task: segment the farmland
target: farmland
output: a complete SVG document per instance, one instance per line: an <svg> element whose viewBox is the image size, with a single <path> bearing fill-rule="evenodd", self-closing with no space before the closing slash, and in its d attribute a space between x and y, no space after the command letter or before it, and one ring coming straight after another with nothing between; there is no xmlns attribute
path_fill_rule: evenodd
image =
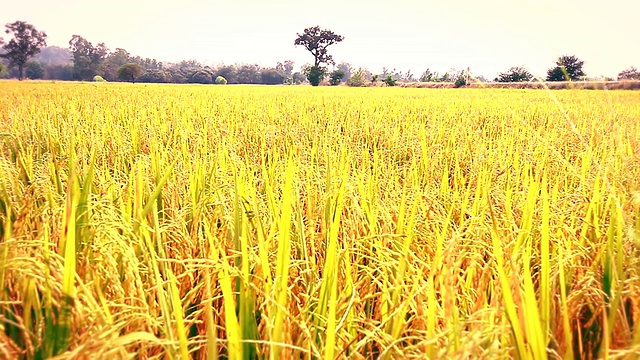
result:
<svg viewBox="0 0 640 360"><path fill-rule="evenodd" d="M0 81L0 311L0 358L246 358L414 358L451 359L482 358L634 358L640 351L640 93L628 91L348 88L24 83Z"/></svg>

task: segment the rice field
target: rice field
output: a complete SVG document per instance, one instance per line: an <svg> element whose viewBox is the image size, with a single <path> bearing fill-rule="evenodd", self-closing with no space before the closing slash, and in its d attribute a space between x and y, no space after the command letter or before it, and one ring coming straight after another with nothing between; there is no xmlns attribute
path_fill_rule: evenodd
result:
<svg viewBox="0 0 640 360"><path fill-rule="evenodd" d="M640 355L640 92L627 91L458 89L340 88L43 83L0 81L0 359L396 359L400 358L435 359L637 359Z"/></svg>

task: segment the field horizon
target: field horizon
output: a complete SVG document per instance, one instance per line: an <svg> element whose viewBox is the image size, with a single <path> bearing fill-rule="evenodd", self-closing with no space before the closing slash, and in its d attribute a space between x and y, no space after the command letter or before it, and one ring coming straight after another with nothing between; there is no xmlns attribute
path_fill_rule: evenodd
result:
<svg viewBox="0 0 640 360"><path fill-rule="evenodd" d="M0 81L0 300L0 356L9 359L82 359L87 358L158 359L375 358L485 359L634 359L640 350L640 92L619 90L435 89L268 86L220 86Z"/></svg>

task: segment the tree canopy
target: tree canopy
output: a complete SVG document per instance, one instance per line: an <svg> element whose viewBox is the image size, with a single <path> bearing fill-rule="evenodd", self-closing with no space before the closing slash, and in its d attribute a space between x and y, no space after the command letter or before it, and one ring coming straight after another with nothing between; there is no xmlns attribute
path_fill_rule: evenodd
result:
<svg viewBox="0 0 640 360"><path fill-rule="evenodd" d="M17 21L6 25L5 33L9 34L13 34L13 39L9 40L6 44L3 44L2 48L4 52L0 57L7 59L9 62L9 66L14 66L18 67L19 77L21 81L24 77L25 65L30 58L39 53L41 48L46 46L46 40L47 36L45 32L37 30L34 26L23 21ZM4 43L0 39L0 44Z"/></svg>
<svg viewBox="0 0 640 360"><path fill-rule="evenodd" d="M322 29L318 26L305 28L302 34L298 33L294 44L304 46L314 57L314 66L319 66L322 64L333 64L333 60L332 56L328 54L327 49L328 46L341 42L345 39L343 36L336 34L332 31L327 29Z"/></svg>
<svg viewBox="0 0 640 360"><path fill-rule="evenodd" d="M79 35L73 35L72 39L69 41L70 49L73 55L74 63L74 78L77 80L90 80L96 75L103 75L103 70L102 68L103 62L107 55L108 49L104 43L101 43L95 46L86 39Z"/></svg>
<svg viewBox="0 0 640 360"><path fill-rule="evenodd" d="M505 72L499 73L495 80L497 82L527 82L533 80L533 75L523 67L512 67Z"/></svg>
<svg viewBox="0 0 640 360"><path fill-rule="evenodd" d="M130 81L135 84L135 80L141 76L144 72L144 69L139 64L133 63L126 63L119 68L117 72L118 72L118 78L122 80Z"/></svg>
<svg viewBox="0 0 640 360"><path fill-rule="evenodd" d="M575 81L581 79L586 75L582 69L584 62L575 56L569 56L565 55L558 58L556 62L556 66L548 70L547 75L547 81Z"/></svg>
<svg viewBox="0 0 640 360"><path fill-rule="evenodd" d="M636 67L632 66L631 67L622 71L618 74L618 80L640 80L640 73Z"/></svg>

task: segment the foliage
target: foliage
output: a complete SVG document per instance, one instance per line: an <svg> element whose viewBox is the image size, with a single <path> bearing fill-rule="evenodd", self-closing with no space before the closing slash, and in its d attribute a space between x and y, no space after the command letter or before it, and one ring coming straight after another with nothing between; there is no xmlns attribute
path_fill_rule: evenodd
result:
<svg viewBox="0 0 640 360"><path fill-rule="evenodd" d="M266 69L262 69L260 72L261 83L269 85L280 85L284 83L286 79L284 72L279 71L274 68L268 68Z"/></svg>
<svg viewBox="0 0 640 360"><path fill-rule="evenodd" d="M322 29L318 26L305 28L302 34L298 33L294 44L304 46L314 57L314 67L318 68L323 64L334 64L332 56L328 54L327 49L328 46L338 43L344 40L343 36L336 34L332 31L327 29Z"/></svg>
<svg viewBox="0 0 640 360"><path fill-rule="evenodd" d="M128 63L135 63L135 61L130 61L130 56L129 52L121 48L117 48L116 50L108 54L105 58L103 62L102 68L103 76L109 81L113 81L119 79L118 70L124 65Z"/></svg>
<svg viewBox="0 0 640 360"><path fill-rule="evenodd" d="M73 65L65 65L62 64L58 65L45 65L45 74L47 79L60 80L69 81L74 79L74 70Z"/></svg>
<svg viewBox="0 0 640 360"><path fill-rule="evenodd" d="M93 81L96 82L108 82L102 77L103 76L97 75L93 77Z"/></svg>
<svg viewBox="0 0 640 360"><path fill-rule="evenodd" d="M224 85L228 84L227 83L227 80L223 77L221 76L217 76L215 80L215 84Z"/></svg>
<svg viewBox="0 0 640 360"><path fill-rule="evenodd" d="M296 72L292 75L292 79L293 83L297 85L302 84L306 81L306 75L302 72Z"/></svg>
<svg viewBox="0 0 640 360"><path fill-rule="evenodd" d="M211 84L213 81L213 74L211 70L206 68L201 68L192 73L189 80L189 83L207 84Z"/></svg>
<svg viewBox="0 0 640 360"><path fill-rule="evenodd" d="M366 72L361 68L357 69L347 81L347 86L354 87L363 87L367 85L367 83Z"/></svg>
<svg viewBox="0 0 640 360"><path fill-rule="evenodd" d="M339 85L342 81L343 77L345 76L345 72L341 70L334 70L330 75L330 84L334 86Z"/></svg>
<svg viewBox="0 0 640 360"><path fill-rule="evenodd" d="M424 73L421 76L419 80L421 81L419 82L433 82L437 74L432 72L430 69L426 69Z"/></svg>
<svg viewBox="0 0 640 360"><path fill-rule="evenodd" d="M392 87L396 85L397 81L392 75L388 75L387 77L382 80L386 85Z"/></svg>
<svg viewBox="0 0 640 360"><path fill-rule="evenodd" d="M164 70L146 70L144 74L143 74L138 78L138 82L147 83L165 83L169 82L168 75Z"/></svg>
<svg viewBox="0 0 640 360"><path fill-rule="evenodd" d="M144 69L139 64L133 63L126 63L120 67L117 71L119 79L125 81L130 81L135 84L136 79L144 73Z"/></svg>
<svg viewBox="0 0 640 360"><path fill-rule="evenodd" d="M38 62L34 61L29 61L27 64L25 72L26 77L33 80L36 79L40 79L44 78L44 70L40 64Z"/></svg>
<svg viewBox="0 0 640 360"><path fill-rule="evenodd" d="M293 74L294 64L294 62L290 60L287 60L283 62L285 63L278 62L276 66L276 70L282 75L286 78L291 78Z"/></svg>
<svg viewBox="0 0 640 360"><path fill-rule="evenodd" d="M96 46L81 36L77 35L73 35L71 40L69 41L70 49L73 55L74 71L74 79L79 80L87 80L92 78L96 75L103 75L103 63L108 53L108 49L104 43L101 43Z"/></svg>
<svg viewBox="0 0 640 360"><path fill-rule="evenodd" d="M465 86L468 84L467 77L468 76L462 75L458 75L454 83L454 87L457 88Z"/></svg>
<svg viewBox="0 0 640 360"><path fill-rule="evenodd" d="M547 75L547 81L575 81L579 80L585 76L585 74L582 69L584 62L575 56L565 56L560 57L556 62L556 66L548 70Z"/></svg>
<svg viewBox="0 0 640 360"><path fill-rule="evenodd" d="M325 67L317 66L310 66L305 69L305 74L308 80L312 86L318 86L324 78L326 75L327 71Z"/></svg>
<svg viewBox="0 0 640 360"><path fill-rule="evenodd" d="M636 67L632 66L631 67L622 71L618 74L618 80L640 80L640 73Z"/></svg>
<svg viewBox="0 0 640 360"><path fill-rule="evenodd" d="M0 53L0 57L7 59L10 67L17 67L19 72L19 78L21 81L24 77L25 65L29 59L40 52L41 48L46 47L46 40L47 36L45 32L37 30L34 26L23 21L17 21L6 25L6 34L13 34L13 38L2 46L3 53Z"/></svg>
<svg viewBox="0 0 640 360"><path fill-rule="evenodd" d="M528 82L533 80L533 75L523 67L512 67L505 72L499 73L497 77L495 78L494 82Z"/></svg>

